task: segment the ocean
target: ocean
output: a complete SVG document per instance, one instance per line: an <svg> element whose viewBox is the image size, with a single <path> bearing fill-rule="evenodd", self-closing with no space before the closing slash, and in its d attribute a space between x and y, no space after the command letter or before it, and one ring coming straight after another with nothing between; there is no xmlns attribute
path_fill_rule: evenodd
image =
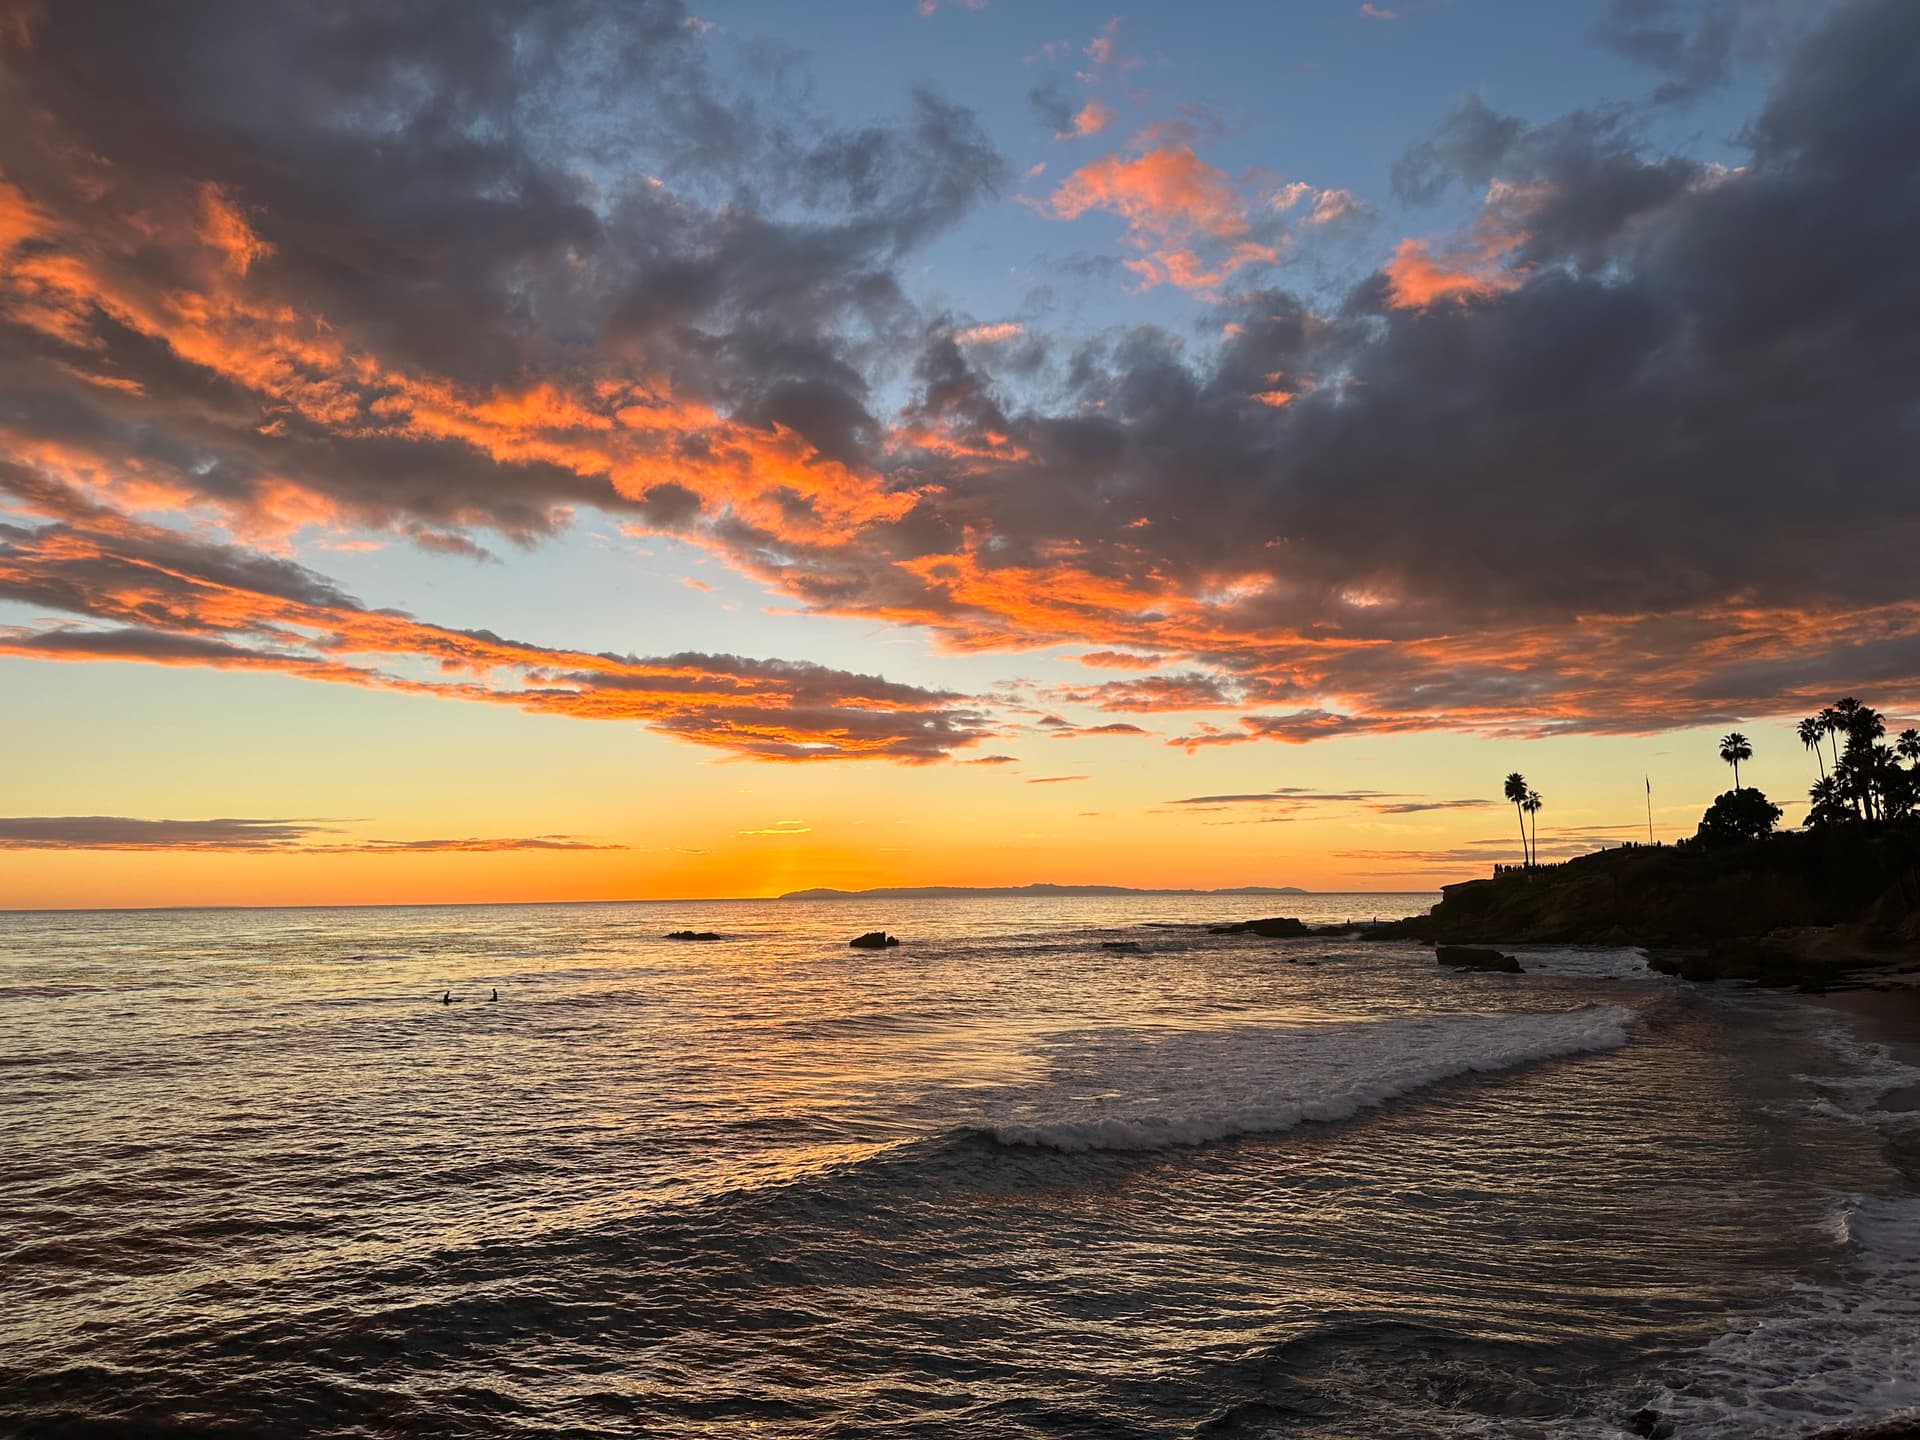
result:
<svg viewBox="0 0 1920 1440"><path fill-rule="evenodd" d="M1281 912L1320 922L1418 912L1432 895L776 902L0 914L0 1433L11 1436L688 1437L1618 1437L1787 1437L1920 1404L1920 1229L1913 1069L1838 1010L1798 996L1688 985L1650 971L1639 951L1521 948L1524 976L1451 973L1415 944L1210 935L1206 924ZM848 937L884 926L905 942L887 952L849 950ZM680 928L721 932L714 943L663 940Z"/></svg>

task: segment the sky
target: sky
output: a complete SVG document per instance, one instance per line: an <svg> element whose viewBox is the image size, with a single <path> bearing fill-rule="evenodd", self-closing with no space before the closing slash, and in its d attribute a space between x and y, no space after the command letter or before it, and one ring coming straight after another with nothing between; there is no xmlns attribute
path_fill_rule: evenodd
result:
<svg viewBox="0 0 1920 1440"><path fill-rule="evenodd" d="M1901 718L1920 708L1920 265L1920 7L1909 0L1343 0L1124 6L996 0L202 3L0 0L0 908L760 896L816 885L1083 883L1423 891L1519 857L1507 771L1541 791L1541 857L1687 832L1729 779L1716 737L1738 727L1755 742L1743 774L1800 819L1817 764L1791 734L1796 719L1850 692Z"/></svg>

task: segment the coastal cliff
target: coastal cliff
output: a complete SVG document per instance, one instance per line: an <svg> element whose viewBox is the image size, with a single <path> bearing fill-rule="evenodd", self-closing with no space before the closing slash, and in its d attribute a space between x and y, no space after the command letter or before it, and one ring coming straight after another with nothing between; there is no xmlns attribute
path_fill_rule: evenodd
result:
<svg viewBox="0 0 1920 1440"><path fill-rule="evenodd" d="M1593 853L1556 866L1509 870L1488 879L1447 886L1432 913L1396 925L1396 933L1437 943L1495 945L1534 943L1638 945L1662 951L1655 963L1691 979L1746 978L1769 983L1820 986L1920 971L1920 828L1909 826L1848 826L1826 831L1794 832L1743 844L1621 848Z"/></svg>

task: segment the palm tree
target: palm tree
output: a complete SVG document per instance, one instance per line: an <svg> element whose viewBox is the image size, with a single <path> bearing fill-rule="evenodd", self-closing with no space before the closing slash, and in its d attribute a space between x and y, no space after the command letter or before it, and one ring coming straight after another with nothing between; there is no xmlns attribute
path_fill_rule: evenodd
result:
<svg viewBox="0 0 1920 1440"><path fill-rule="evenodd" d="M1842 721L1835 706L1823 707L1818 716L1822 728L1828 735L1836 772L1839 767L1839 756L1836 742L1834 738L1843 727Z"/></svg>
<svg viewBox="0 0 1920 1440"><path fill-rule="evenodd" d="M1515 804L1523 846L1523 864L1532 864L1532 856L1527 844L1527 835L1523 807L1529 793L1527 782L1521 772L1511 772L1505 779L1503 792L1506 799Z"/></svg>
<svg viewBox="0 0 1920 1440"><path fill-rule="evenodd" d="M1869 772L1872 778L1875 819L1886 819L1891 807L1888 802L1893 798L1893 792L1899 773L1894 750L1884 743L1874 743L1868 751Z"/></svg>
<svg viewBox="0 0 1920 1440"><path fill-rule="evenodd" d="M1526 798L1522 803L1522 809L1531 820L1532 825L1531 848L1535 863L1538 864L1537 814L1543 806L1543 800L1537 791L1529 790Z"/></svg>
<svg viewBox="0 0 1920 1440"><path fill-rule="evenodd" d="M1719 757L1733 767L1735 778L1735 793L1740 792L1739 765L1742 760L1751 760L1753 752L1748 738L1738 732L1732 732L1723 738L1720 744Z"/></svg>
<svg viewBox="0 0 1920 1440"><path fill-rule="evenodd" d="M1897 739L1895 746L1896 753L1911 764L1920 765L1920 729L1909 727L1901 732Z"/></svg>
<svg viewBox="0 0 1920 1440"><path fill-rule="evenodd" d="M1816 756L1822 779L1826 776L1825 758L1819 747L1825 730L1821 719L1818 715L1805 718L1799 722L1796 733L1804 748L1812 750Z"/></svg>
<svg viewBox="0 0 1920 1440"><path fill-rule="evenodd" d="M1885 720L1880 712L1849 697L1840 701L1836 707L1842 718L1848 738L1844 759L1848 767L1857 771L1856 797L1862 817L1870 820L1878 818L1878 770L1881 763L1876 754L1876 744L1885 734Z"/></svg>

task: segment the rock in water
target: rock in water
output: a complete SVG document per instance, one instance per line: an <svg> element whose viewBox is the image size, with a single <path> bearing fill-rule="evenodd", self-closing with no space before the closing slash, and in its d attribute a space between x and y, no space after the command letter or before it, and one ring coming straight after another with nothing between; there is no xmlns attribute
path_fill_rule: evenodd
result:
<svg viewBox="0 0 1920 1440"><path fill-rule="evenodd" d="M1103 950L1122 953L1144 953L1143 947L1137 941L1116 941L1111 940L1100 942L1100 946Z"/></svg>
<svg viewBox="0 0 1920 1440"><path fill-rule="evenodd" d="M1315 932L1300 919L1289 917L1272 917L1209 927L1209 934L1236 934L1249 933L1268 938L1297 938L1311 935Z"/></svg>
<svg viewBox="0 0 1920 1440"><path fill-rule="evenodd" d="M1473 970L1512 974L1524 973L1517 959L1492 948L1452 945L1441 945L1436 948L1436 962L1441 965Z"/></svg>
<svg viewBox="0 0 1920 1440"><path fill-rule="evenodd" d="M849 948L874 949L881 949L900 945L900 940L883 931L875 931L858 936L849 942Z"/></svg>
<svg viewBox="0 0 1920 1440"><path fill-rule="evenodd" d="M717 932L701 932L690 930L681 930L668 933L664 938L683 941L716 941L724 938Z"/></svg>

